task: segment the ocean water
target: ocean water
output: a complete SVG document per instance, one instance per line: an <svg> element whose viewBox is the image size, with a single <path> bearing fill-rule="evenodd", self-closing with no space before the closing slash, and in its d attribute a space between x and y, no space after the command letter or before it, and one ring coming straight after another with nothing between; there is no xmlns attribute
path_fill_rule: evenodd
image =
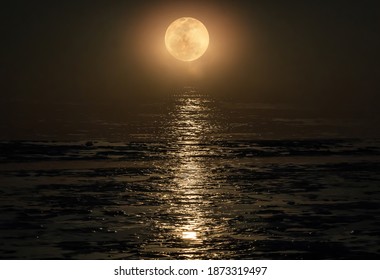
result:
<svg viewBox="0 0 380 280"><path fill-rule="evenodd" d="M289 114L289 108L250 103L221 102L192 88L187 88L162 102L145 104L145 109L132 121L126 123L95 120L89 125L103 133L95 137L85 130L73 133L70 139L60 140L49 135L33 139L0 141L0 258L5 259L378 259L380 255L380 141L375 137L352 133L352 126L361 126L353 120L329 119Z"/></svg>

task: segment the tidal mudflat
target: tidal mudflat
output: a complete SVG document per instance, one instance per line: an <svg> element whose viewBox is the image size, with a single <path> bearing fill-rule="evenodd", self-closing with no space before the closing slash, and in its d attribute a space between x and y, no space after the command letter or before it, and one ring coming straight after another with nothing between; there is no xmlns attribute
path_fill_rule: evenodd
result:
<svg viewBox="0 0 380 280"><path fill-rule="evenodd" d="M174 96L168 112L144 116L150 121L134 124L136 131L128 140L86 139L78 141L19 140L0 142L0 258L5 259L378 259L380 255L380 141L375 139L326 134L313 135L313 129L321 132L320 126L332 125L320 119L270 118L271 122L287 128L292 135L281 137L265 135L265 117L249 122L230 111L241 109L242 104L225 106L233 117L229 117L207 96L191 92Z"/></svg>

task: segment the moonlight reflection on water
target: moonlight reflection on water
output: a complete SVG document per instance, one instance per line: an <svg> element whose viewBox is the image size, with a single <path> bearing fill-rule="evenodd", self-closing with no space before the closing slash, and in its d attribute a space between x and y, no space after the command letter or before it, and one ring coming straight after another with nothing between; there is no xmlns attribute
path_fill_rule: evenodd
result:
<svg viewBox="0 0 380 280"><path fill-rule="evenodd" d="M171 193L167 210L172 217L171 222L158 225L160 231L167 232L166 239L179 238L183 241L176 244L178 252L183 251L185 258L197 258L208 246L204 244L208 237L217 231L225 233L225 224L213 216L212 211L213 201L209 198L218 194L218 187L213 183L208 165L204 156L205 150L202 151L202 143L210 141L212 136L217 134L218 125L210 120L215 118L211 100L204 95L200 94L193 89L176 97L176 103L166 126L165 133L170 146L175 148L168 153L167 170L172 174L173 180L166 186ZM170 246L174 245L169 242Z"/></svg>

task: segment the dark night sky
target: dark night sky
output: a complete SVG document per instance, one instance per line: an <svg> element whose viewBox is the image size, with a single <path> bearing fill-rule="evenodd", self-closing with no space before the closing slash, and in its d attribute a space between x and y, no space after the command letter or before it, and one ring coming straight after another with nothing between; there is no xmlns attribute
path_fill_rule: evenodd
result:
<svg viewBox="0 0 380 280"><path fill-rule="evenodd" d="M379 101L379 81L380 17L374 1L271 1L148 1L65 1L8 1L1 6L1 108L3 122L24 111L41 111L46 104L113 102L117 103L145 93L170 91L173 87L188 83L228 95L238 94L262 102L277 102L312 105L331 108L341 111L348 109L376 115ZM192 16L200 16L207 26L207 15L209 11L220 16L208 25L212 40L212 25L217 26L217 20L223 21L224 27L219 27L219 39L213 43L230 45L229 62L219 62L212 66L205 66L201 78L177 76L165 68L165 64L147 63L142 50L149 44L149 33L144 40L144 31L141 27L156 14L163 17L168 10L168 23L175 15ZM223 38L223 28L226 28L226 37L233 33L240 38ZM222 61L227 60L221 53L218 59ZM47 114L55 114L53 108ZM40 101L42 105L37 105L36 100Z"/></svg>

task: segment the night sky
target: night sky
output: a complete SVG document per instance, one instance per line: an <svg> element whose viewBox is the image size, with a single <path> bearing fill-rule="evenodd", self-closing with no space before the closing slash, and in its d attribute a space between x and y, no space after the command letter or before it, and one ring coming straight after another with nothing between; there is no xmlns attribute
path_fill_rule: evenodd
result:
<svg viewBox="0 0 380 280"><path fill-rule="evenodd" d="M16 117L33 118L44 114L46 118L54 117L57 111L72 103L79 104L83 111L105 106L112 111L112 104L127 104L130 100L147 95L159 95L179 87L189 85L204 89L212 94L228 96L239 96L262 102L295 104L299 106L314 106L323 110L378 117L379 89L379 58L380 40L379 35L380 17L375 1L142 1L115 1L6 1L1 8L1 115L3 128ZM210 47L203 58L191 66L185 66L165 53L163 42L165 28L175 19L182 16L192 16L204 22L210 33ZM191 67L195 67L196 75L192 73Z"/></svg>

